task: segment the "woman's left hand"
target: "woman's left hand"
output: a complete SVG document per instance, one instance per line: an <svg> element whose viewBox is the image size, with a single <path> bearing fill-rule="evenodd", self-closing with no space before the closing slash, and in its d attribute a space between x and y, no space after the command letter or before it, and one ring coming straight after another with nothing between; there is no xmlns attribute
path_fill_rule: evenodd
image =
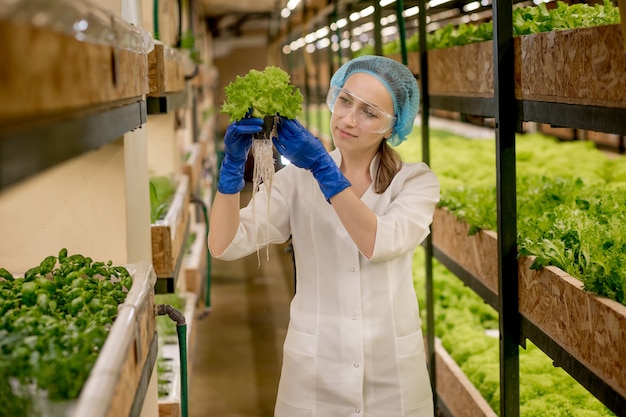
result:
<svg viewBox="0 0 626 417"><path fill-rule="evenodd" d="M315 137L302 126L298 121L281 117L277 129L278 137L273 138L274 143L279 152L295 165L310 171L318 182L323 193L327 200L352 185L345 177L320 140Z"/></svg>
<svg viewBox="0 0 626 417"><path fill-rule="evenodd" d="M278 151L293 164L301 168L310 170L318 159L323 158L327 151L321 141L313 135L296 120L280 117L277 129L278 136L272 139Z"/></svg>

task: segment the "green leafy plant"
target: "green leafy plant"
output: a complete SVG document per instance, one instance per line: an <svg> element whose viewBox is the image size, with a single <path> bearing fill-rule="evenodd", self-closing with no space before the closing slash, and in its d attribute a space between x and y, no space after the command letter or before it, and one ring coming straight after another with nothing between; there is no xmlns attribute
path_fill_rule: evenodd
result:
<svg viewBox="0 0 626 417"><path fill-rule="evenodd" d="M230 121L242 120L252 108L251 116L256 117L273 116L277 114L289 118L294 119L301 114L303 97L299 89L290 84L290 77L286 72L276 66L268 66L263 71L251 70L243 77L237 75L236 80L225 87L226 99L220 111L230 116Z"/></svg>
<svg viewBox="0 0 626 417"><path fill-rule="evenodd" d="M556 266L582 282L586 290L626 304L626 237L623 232L626 219L626 157L611 158L594 148L593 142L581 141L563 143L541 134L524 134L516 137L518 244L519 255L536 255L534 269L549 265ZM432 159L431 164L441 183L441 205L469 225L471 234L481 229L497 230L496 208L495 145L494 140L473 140L442 131L431 130ZM419 141L408 141L398 148L406 160L418 159L417 149Z"/></svg>
<svg viewBox="0 0 626 417"><path fill-rule="evenodd" d="M96 359L117 314L118 305L124 301L132 283L132 278L125 267L113 266L111 262L97 262L80 254L68 255L67 250L62 248L57 257L49 255L38 265L28 270L22 278L15 278L4 268L0 282L0 373L7 373L24 387L32 383L46 392L51 400L73 399L77 397ZM11 393L1 392L0 397L9 397ZM6 385L0 385L0 390L7 390Z"/></svg>
<svg viewBox="0 0 626 417"><path fill-rule="evenodd" d="M182 35L180 42L180 49L186 49L190 51L190 57L194 63L198 64L202 63L199 52L196 47L195 36L192 31L188 30Z"/></svg>
<svg viewBox="0 0 626 417"><path fill-rule="evenodd" d="M269 195L275 168L273 146L271 138L275 133L276 120L278 115L293 119L297 118L302 112L302 105L303 97L298 88L290 84L290 77L286 72L276 66L268 66L263 71L251 70L243 77L237 75L236 80L225 87L226 99L221 108L221 112L229 115L231 122L239 120L250 116L264 119L262 132L255 134L251 149L254 160L252 188L253 192L253 200L259 188L263 183ZM269 248L267 248L267 256L269 259ZM268 201L268 211L270 198Z"/></svg>
<svg viewBox="0 0 626 417"><path fill-rule="evenodd" d="M514 35L524 35L566 29L570 29L615 24L620 23L619 9L609 0L604 0L602 4L590 5L586 3L568 4L558 0L555 8L548 9L544 3L531 7L518 8L513 11L513 23Z"/></svg>
<svg viewBox="0 0 626 417"><path fill-rule="evenodd" d="M150 197L151 219L151 223L154 223L159 220L166 214L168 210L176 190L176 185L174 179L168 176L159 176L150 178Z"/></svg>
<svg viewBox="0 0 626 417"><path fill-rule="evenodd" d="M556 7L549 9L544 2L536 6L518 7L513 10L513 35L518 36L558 30L580 28L616 24L620 23L619 9L609 0L604 0L602 4L590 5L586 3L567 4L561 1L556 1ZM493 39L493 22L485 22L481 23L463 23L458 25L448 24L426 35L426 45L429 50L459 46ZM395 39L383 45L383 51L385 55L400 54L400 42ZM407 50L411 52L419 52L419 35L417 33L407 39ZM373 53L373 46L369 45L359 51L359 55Z"/></svg>
<svg viewBox="0 0 626 417"><path fill-rule="evenodd" d="M185 254L191 254L192 248L194 243L195 243L197 235L195 232L190 232L188 236L187 237L185 244Z"/></svg>

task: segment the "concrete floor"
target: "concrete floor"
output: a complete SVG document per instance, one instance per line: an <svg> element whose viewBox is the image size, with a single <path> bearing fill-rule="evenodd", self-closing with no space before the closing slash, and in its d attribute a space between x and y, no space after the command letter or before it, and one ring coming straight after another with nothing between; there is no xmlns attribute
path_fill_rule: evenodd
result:
<svg viewBox="0 0 626 417"><path fill-rule="evenodd" d="M293 267L291 254L287 252L288 245L271 246L267 262L265 248L259 252L260 264L256 254L237 261L228 262L212 259L212 274L211 312L196 321L196 335L189 373L189 417L272 417L282 358L282 347L288 323L289 304L293 291Z"/></svg>

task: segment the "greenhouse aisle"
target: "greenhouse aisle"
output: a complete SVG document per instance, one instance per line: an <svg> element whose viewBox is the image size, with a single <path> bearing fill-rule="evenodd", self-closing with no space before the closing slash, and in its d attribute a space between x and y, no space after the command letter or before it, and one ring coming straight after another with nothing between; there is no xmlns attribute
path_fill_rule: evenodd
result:
<svg viewBox="0 0 626 417"><path fill-rule="evenodd" d="M255 253L241 260L229 262L212 260L212 308L210 314L196 321L196 338L190 366L189 385L189 417L272 417L282 358L282 347L288 323L289 304L293 291L293 269L292 258L287 245L271 246L267 262L265 249L260 252L261 266Z"/></svg>

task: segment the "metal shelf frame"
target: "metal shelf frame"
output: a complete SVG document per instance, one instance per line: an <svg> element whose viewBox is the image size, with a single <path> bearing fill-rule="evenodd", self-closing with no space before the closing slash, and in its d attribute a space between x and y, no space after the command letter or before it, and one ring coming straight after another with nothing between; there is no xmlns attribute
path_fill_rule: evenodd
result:
<svg viewBox="0 0 626 417"><path fill-rule="evenodd" d="M495 294L464 268L434 246L432 253L435 257L486 302L498 311L500 324L500 416L505 417L520 417L519 394L519 346L525 347L526 339L530 340L555 362L555 366L561 367L607 407L618 414L626 409L626 400L610 386L544 332L518 313L518 280L505 280L506 276L517 276L516 242L517 238L515 138L516 127L523 121L530 121L562 127L571 127L624 135L626 131L623 121L626 116L626 109L521 100L514 99L514 84L512 26L512 0L498 0L493 3L494 40L494 98L484 98L453 96L429 96L427 92L427 53L420 54L420 69L423 76L423 118L427 119L431 109L440 109L481 116L495 117L498 236L498 280L499 294ZM426 276L432 276L432 263L426 263ZM420 23L420 37L425 39L425 25ZM427 316L434 315L431 304L427 302ZM428 129L422 131L423 142L428 142ZM419 7L426 11L424 0ZM427 126L427 120L421 124Z"/></svg>
<svg viewBox="0 0 626 417"><path fill-rule="evenodd" d="M147 120L146 100L138 100L126 104L64 114L35 121L30 120L20 123L0 128L0 191L46 169L87 152L98 148L121 137L126 133L142 126Z"/></svg>
<svg viewBox="0 0 626 417"><path fill-rule="evenodd" d="M175 110L183 108L187 106L187 94L186 90L177 92L167 93L161 96L147 96L147 114L163 114L171 112Z"/></svg>
<svg viewBox="0 0 626 417"><path fill-rule="evenodd" d="M626 124L622 121L626 120L626 109L584 105L513 99L513 103L518 121L530 121L547 124L557 127L565 127L626 135ZM485 117L494 117L496 102L493 97L489 98L458 96L431 95L429 108L444 110Z"/></svg>

